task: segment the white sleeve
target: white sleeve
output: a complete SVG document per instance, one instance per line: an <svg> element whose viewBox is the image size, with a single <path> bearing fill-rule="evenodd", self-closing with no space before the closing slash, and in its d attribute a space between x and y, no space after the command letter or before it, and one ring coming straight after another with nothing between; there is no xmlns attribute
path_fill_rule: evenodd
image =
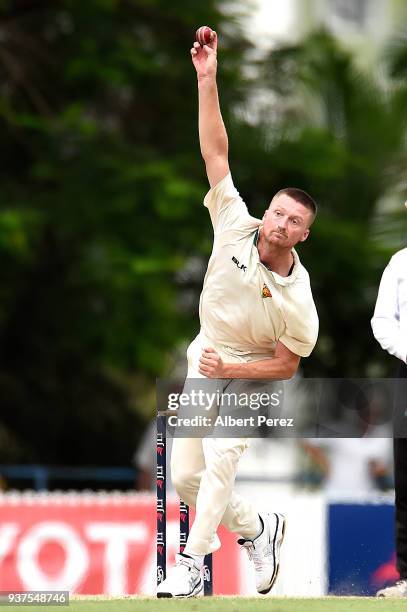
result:
<svg viewBox="0 0 407 612"><path fill-rule="evenodd" d="M319 324L318 316L310 287L303 285L302 289L296 292L296 299L291 302L285 302L283 313L285 324L285 328L283 333L278 339L293 353L301 357L308 357L311 353L317 341L318 336Z"/></svg>
<svg viewBox="0 0 407 612"><path fill-rule="evenodd" d="M204 206L208 208L215 234L218 234L236 225L243 216L249 217L248 210L239 193L235 187L230 172L225 177L212 188L207 194L204 199Z"/></svg>
<svg viewBox="0 0 407 612"><path fill-rule="evenodd" d="M407 356L407 348L405 340L401 334L400 325L400 315L398 289L398 279L392 264L392 259L384 271L381 280L373 318L371 322L373 333L376 339L384 349L404 362L406 362Z"/></svg>

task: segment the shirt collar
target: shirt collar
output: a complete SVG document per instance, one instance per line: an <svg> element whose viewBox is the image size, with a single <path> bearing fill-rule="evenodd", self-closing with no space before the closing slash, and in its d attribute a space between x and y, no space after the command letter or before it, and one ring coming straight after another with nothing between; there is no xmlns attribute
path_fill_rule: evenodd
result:
<svg viewBox="0 0 407 612"><path fill-rule="evenodd" d="M272 275L275 282L280 285L285 286L292 284L296 280L301 265L299 257L295 249L293 247L291 251L294 259L294 263L290 276L284 277L266 267L260 260L257 246L259 238L259 228L257 228L254 234L253 243L259 264L265 269L267 273Z"/></svg>

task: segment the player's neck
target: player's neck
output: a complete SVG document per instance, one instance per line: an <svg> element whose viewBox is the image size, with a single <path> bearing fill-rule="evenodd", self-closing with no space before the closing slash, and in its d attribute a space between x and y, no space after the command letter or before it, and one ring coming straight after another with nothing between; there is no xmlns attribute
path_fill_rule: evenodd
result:
<svg viewBox="0 0 407 612"><path fill-rule="evenodd" d="M270 270L278 274L283 277L285 277L289 275L293 265L294 259L291 247L285 248L280 247L277 245L270 244L264 237L263 233L260 230L257 246L260 262Z"/></svg>

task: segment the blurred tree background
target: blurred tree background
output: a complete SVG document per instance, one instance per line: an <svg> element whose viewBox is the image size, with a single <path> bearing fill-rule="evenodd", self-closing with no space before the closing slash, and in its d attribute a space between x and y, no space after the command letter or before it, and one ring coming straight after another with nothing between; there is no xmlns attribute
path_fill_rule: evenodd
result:
<svg viewBox="0 0 407 612"><path fill-rule="evenodd" d="M198 331L197 307L203 271L211 250L212 231L201 202L208 187L198 146L196 80L189 53L196 26L207 23L218 31L220 38L219 80L223 113L230 137L231 164L234 180L253 213L260 216L276 190L289 184L307 189L317 200L321 209L310 240L299 252L310 272L321 321L320 339L313 355L302 364L308 376L366 376L391 373L391 363L372 339L370 324L380 275L388 259L405 236L406 217L381 205L393 193L401 201L406 184L406 41L400 40L388 50L378 75L358 71L353 57L327 34L319 31L299 45L279 49L260 61L251 56L253 45L244 36L237 15L232 19L219 0L192 4L186 0L87 0L1 0L0 5L0 111L1 123L0 244L2 263L0 280L1 388L0 462L127 465L148 418L153 415L155 377L170 373L175 350Z"/></svg>

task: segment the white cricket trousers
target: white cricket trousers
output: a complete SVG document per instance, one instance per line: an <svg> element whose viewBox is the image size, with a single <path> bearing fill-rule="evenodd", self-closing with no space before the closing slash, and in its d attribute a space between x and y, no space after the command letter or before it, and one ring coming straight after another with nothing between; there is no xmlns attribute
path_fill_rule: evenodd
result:
<svg viewBox="0 0 407 612"><path fill-rule="evenodd" d="M171 474L173 484L180 498L187 504L197 510L185 549L186 554L204 555L216 551L221 545L216 533L220 522L229 530L249 539L255 537L259 530L259 522L258 513L252 503L235 493L233 489L239 460L248 445L247 438L174 438L171 459ZM235 363L247 361L247 357L225 353L204 336L202 331L190 345L187 352L188 370L187 378L205 378L198 372L198 364L203 348L210 346L216 349L226 362Z"/></svg>

